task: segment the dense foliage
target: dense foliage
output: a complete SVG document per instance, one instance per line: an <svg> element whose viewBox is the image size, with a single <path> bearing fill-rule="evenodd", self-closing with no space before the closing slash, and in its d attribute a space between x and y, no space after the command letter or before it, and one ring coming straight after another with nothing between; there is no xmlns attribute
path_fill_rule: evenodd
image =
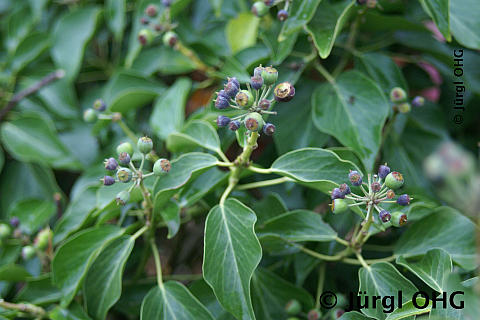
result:
<svg viewBox="0 0 480 320"><path fill-rule="evenodd" d="M0 319L256 319L260 320L377 319L478 319L480 304L479 260L475 241L479 226L480 180L478 161L480 82L480 2L476 0L270 0L251 2L247 0L1 0L0 5L1 52L0 59ZM349 297L359 295L362 302L349 310ZM448 303L434 305L432 298L445 296ZM447 298L455 291L464 292L452 301ZM400 300L388 305L389 295ZM414 294L424 290L430 299ZM375 306L371 297L382 297Z"/></svg>

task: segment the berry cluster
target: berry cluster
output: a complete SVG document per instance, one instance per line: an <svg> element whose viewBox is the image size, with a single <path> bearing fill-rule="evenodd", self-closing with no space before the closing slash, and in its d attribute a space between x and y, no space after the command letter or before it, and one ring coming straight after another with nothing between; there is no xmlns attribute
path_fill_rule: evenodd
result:
<svg viewBox="0 0 480 320"><path fill-rule="evenodd" d="M167 159L160 159L156 160L153 166L153 171L148 173L143 173L143 167L145 159L150 159L149 154L153 148L153 141L148 137L141 137L137 143L137 148L141 155L141 162L139 168L135 167L132 161L132 157L134 152L133 146L129 142L125 142L117 146L116 150L118 155L118 160L112 157L105 160L105 169L111 172L116 172L114 177L107 175L102 179L104 186L110 186L117 182L126 183L133 182L129 189L119 192L116 197L117 204L121 205L125 205L128 201L130 197L130 193L134 187L139 186L143 179L153 175L158 176L164 175L170 171L171 165Z"/></svg>
<svg viewBox="0 0 480 320"><path fill-rule="evenodd" d="M278 20L283 22L284 21L288 18L289 14L288 12L291 0L265 0L261 1L255 1L253 4L250 11L258 17L261 17L266 15L269 11L270 8L274 6L280 6L281 2L285 2L284 5L283 9L279 9L277 13L277 18Z"/></svg>
<svg viewBox="0 0 480 320"><path fill-rule="evenodd" d="M20 221L17 216L10 219L10 225L4 223L0 223L0 246L2 243L2 241L6 240L11 237L15 238L20 240L24 246L22 248L21 255L24 260L29 260L37 255L41 256L44 255L43 251L45 251L51 242L53 235L52 231L48 226L37 233L34 239L33 243L28 235L22 233L20 226Z"/></svg>
<svg viewBox="0 0 480 320"><path fill-rule="evenodd" d="M138 40L142 46L151 44L155 38L163 33L163 44L174 48L178 41L178 37L175 32L172 31L175 26L170 22L170 7L173 1L171 0L162 0L162 4L165 8L159 16L159 10L157 6L153 4L148 5L144 12L144 16L140 20L141 24L145 26L138 32Z"/></svg>
<svg viewBox="0 0 480 320"><path fill-rule="evenodd" d="M425 100L422 96L417 96L413 98L411 103L408 102L408 97L406 93L403 89L399 87L394 87L390 92L390 99L394 104L393 109L401 113L407 113L411 111L411 106L419 107L424 106Z"/></svg>
<svg viewBox="0 0 480 320"><path fill-rule="evenodd" d="M243 124L247 130L251 132L258 132L263 130L263 133L270 136L274 134L275 130L275 125L265 122L263 118L263 114L276 114L276 112L270 111L275 101L280 102L287 102L294 98L295 92L294 86L288 82L283 82L277 85L273 90L274 99L267 99L278 78L278 72L275 68L258 66L254 70L254 74L251 78L250 82L246 84L247 90L241 89L239 81L235 77L229 78L223 89L218 92L215 100L215 107L221 110L231 108L244 111L243 113L232 118L222 115L218 116L216 122L219 127L224 127L228 126L231 131L237 131Z"/></svg>
<svg viewBox="0 0 480 320"><path fill-rule="evenodd" d="M348 177L352 186L359 187L363 193L363 196L353 193L347 184L342 184L338 187L333 189L331 193L332 202L331 207L332 211L336 214L346 211L348 207L363 205L370 209L374 208L378 213L379 220L386 226L392 225L398 228L407 222L407 217L405 213L398 211L391 213L380 206L380 203L396 203L402 206L407 206L413 198L407 194L403 194L394 199L396 195L394 190L403 186L404 180L402 174L398 172L391 172L390 168L385 164L380 166L377 174L372 175L368 173L368 182L364 182L361 175L358 171L350 171ZM354 203L350 203L345 199L352 200Z"/></svg>

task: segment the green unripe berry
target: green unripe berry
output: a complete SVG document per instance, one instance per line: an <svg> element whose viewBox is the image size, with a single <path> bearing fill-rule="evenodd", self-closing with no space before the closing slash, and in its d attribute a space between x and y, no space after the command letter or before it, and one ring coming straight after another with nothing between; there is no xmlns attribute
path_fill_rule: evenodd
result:
<svg viewBox="0 0 480 320"><path fill-rule="evenodd" d="M302 308L300 303L298 300L294 299L290 300L289 300L285 306L285 310L288 315L296 315L301 312Z"/></svg>
<svg viewBox="0 0 480 320"><path fill-rule="evenodd" d="M400 211L396 211L391 214L391 218L390 222L393 226L398 227L400 227L406 224L407 220L407 218L406 214Z"/></svg>
<svg viewBox="0 0 480 320"><path fill-rule="evenodd" d="M400 188L403 185L404 181L402 174L398 172L390 172L385 179L385 184L388 188L392 189L396 189Z"/></svg>
<svg viewBox="0 0 480 320"><path fill-rule="evenodd" d="M334 214L342 213L346 211L348 208L348 204L346 201L346 200L338 198L333 200L331 205L331 209Z"/></svg>
<svg viewBox="0 0 480 320"><path fill-rule="evenodd" d="M178 41L178 37L176 33L172 31L169 31L164 34L163 39L162 39L165 46L175 47Z"/></svg>
<svg viewBox="0 0 480 320"><path fill-rule="evenodd" d="M35 256L36 252L35 248L33 246L29 245L22 247L22 252L21 254L23 259L25 260L29 260L33 258Z"/></svg>
<svg viewBox="0 0 480 320"><path fill-rule="evenodd" d="M169 160L165 159L159 159L154 163L153 170L154 174L158 176L163 175L169 172L171 168L171 164L170 164Z"/></svg>
<svg viewBox="0 0 480 320"><path fill-rule="evenodd" d="M261 75L264 80L264 84L269 85L274 85L278 78L278 70L272 67L265 67L262 71Z"/></svg>
<svg viewBox="0 0 480 320"><path fill-rule="evenodd" d="M153 148L153 141L148 137L142 137L138 139L137 146L138 149L141 153L146 154L150 152Z"/></svg>
<svg viewBox="0 0 480 320"><path fill-rule="evenodd" d="M252 94L247 90L241 90L236 94L235 99L235 100L238 106L245 108L251 107L252 106L254 102L254 98Z"/></svg>
<svg viewBox="0 0 480 320"><path fill-rule="evenodd" d="M403 89L399 87L396 87L392 89L390 93L390 100L395 103L402 102L406 101L407 97L407 95L406 93Z"/></svg>
<svg viewBox="0 0 480 320"><path fill-rule="evenodd" d="M262 17L263 16L268 12L269 8L268 5L267 7L263 1L257 1L252 5L251 12L258 17Z"/></svg>
<svg viewBox="0 0 480 320"><path fill-rule="evenodd" d="M256 112L248 113L245 119L245 126L249 131L256 132L262 130L263 127L265 123L264 122L262 115Z"/></svg>
<svg viewBox="0 0 480 320"><path fill-rule="evenodd" d="M411 111L411 107L410 103L406 102L399 104L397 106L398 111L401 113L407 113Z"/></svg>
<svg viewBox="0 0 480 320"><path fill-rule="evenodd" d="M117 178L120 182L127 183L131 181L133 175L131 170L127 168L122 168L118 169L116 174Z"/></svg>
<svg viewBox="0 0 480 320"><path fill-rule="evenodd" d="M39 250L43 250L47 247L50 240L52 236L52 232L50 228L47 228L42 230L38 233L34 243L36 249L37 248Z"/></svg>
<svg viewBox="0 0 480 320"><path fill-rule="evenodd" d="M98 113L95 109L89 108L84 111L83 118L85 122L91 123L96 121L98 117Z"/></svg>
<svg viewBox="0 0 480 320"><path fill-rule="evenodd" d="M133 155L134 149L133 151L133 146L128 142L124 142L117 146L116 151L119 156L122 152L123 152L127 153L130 157Z"/></svg>
<svg viewBox="0 0 480 320"><path fill-rule="evenodd" d="M130 194L129 192L124 190L124 191L119 192L116 196L115 200L116 200L117 205L121 205L123 206L128 202L130 198Z"/></svg>
<svg viewBox="0 0 480 320"><path fill-rule="evenodd" d="M8 238L11 234L11 228L7 225L2 223L1 225L0 223L0 240Z"/></svg>
<svg viewBox="0 0 480 320"><path fill-rule="evenodd" d="M138 34L138 39L141 45L143 46L151 44L153 42L154 36L151 30L146 28L142 29L141 29Z"/></svg>

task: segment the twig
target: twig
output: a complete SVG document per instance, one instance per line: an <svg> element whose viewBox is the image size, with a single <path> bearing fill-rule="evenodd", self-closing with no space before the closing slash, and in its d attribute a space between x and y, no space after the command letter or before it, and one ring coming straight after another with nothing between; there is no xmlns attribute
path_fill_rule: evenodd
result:
<svg viewBox="0 0 480 320"><path fill-rule="evenodd" d="M64 70L60 69L50 73L40 80L31 86L21 91L13 96L13 97L1 111L0 109L0 121L2 121L5 116L14 108L16 104L26 97L36 92L45 86L54 81L63 78L65 74Z"/></svg>
<svg viewBox="0 0 480 320"><path fill-rule="evenodd" d="M0 307L3 308L11 310L15 310L21 312L30 314L40 319L43 319L47 317L47 312L42 308L32 304L24 304L22 303L18 304L7 302L2 299L0 299Z"/></svg>

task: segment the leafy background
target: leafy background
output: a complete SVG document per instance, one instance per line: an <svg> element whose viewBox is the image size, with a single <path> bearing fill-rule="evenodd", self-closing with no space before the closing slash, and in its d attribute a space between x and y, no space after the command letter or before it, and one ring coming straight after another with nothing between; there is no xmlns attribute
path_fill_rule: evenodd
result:
<svg viewBox="0 0 480 320"><path fill-rule="evenodd" d="M316 304L317 284L325 273L324 288L342 294L364 290L371 294L422 289L441 293L460 288L466 292L466 308L462 313L438 309L417 318L448 319L475 319L479 309L473 290L478 290L475 234L478 230L478 108L480 89L480 19L480 3L475 0L379 1L380 8L365 10L348 0L293 0L289 18L282 23L275 19L275 9L260 19L251 14L248 0L176 0L170 9L179 37L211 70L203 73L191 59L157 41L143 49L136 38L145 6L161 1L91 1L5 0L0 2L1 27L0 92L3 107L14 95L57 68L65 71L65 76L19 102L0 125L0 219L20 218L23 233L32 237L48 224L54 230L52 264L42 265L42 259L21 260L19 243L2 242L0 250L0 297L12 302L28 302L47 309L52 319L105 319L156 319L160 317L186 319L286 319L284 304L294 298L301 302L305 313ZM216 206L227 181L227 172L216 167L218 150L223 150L231 160L240 152L234 134L211 126L218 113L211 101L227 76L235 76L242 82L248 81L254 67L260 64L278 67L281 79L296 84L295 100L277 107L278 116L270 118L278 129L273 138L262 137L251 158L274 174L299 181L260 189L235 191L223 207ZM376 263L370 269L315 259L279 240L283 238L325 254L338 252L335 236L345 236L360 219L353 211L336 217L328 211L328 189L346 180L346 172L354 166L367 173L383 161L406 176L405 191L416 197L408 212L409 226L401 229L390 229L373 236L363 251L371 259L385 256L377 247L396 255L396 263ZM102 187L98 180L103 174L102 160L114 154L114 147L127 138L118 126L101 120L92 125L83 122L82 113L100 96L112 111L120 112L135 134L153 136L157 153L173 159L171 174L151 188L155 197L155 213L162 216L165 228L156 229L165 282L161 290L155 284L153 261L142 239L134 239L129 228L136 220L112 201L121 186ZM463 49L466 92L462 124L454 124L453 50ZM426 105L395 117L387 94L394 85L406 89L410 96L425 95ZM442 179L433 179L423 161L444 143L453 158L442 170ZM379 308L348 313L341 319L413 319L417 311L406 306L402 310L412 313L385 315ZM16 313L2 308L0 318L15 318ZM262 180L260 174L244 176L245 183ZM320 68L328 69L336 79L326 79ZM459 165L470 169L459 173L452 169Z"/></svg>

